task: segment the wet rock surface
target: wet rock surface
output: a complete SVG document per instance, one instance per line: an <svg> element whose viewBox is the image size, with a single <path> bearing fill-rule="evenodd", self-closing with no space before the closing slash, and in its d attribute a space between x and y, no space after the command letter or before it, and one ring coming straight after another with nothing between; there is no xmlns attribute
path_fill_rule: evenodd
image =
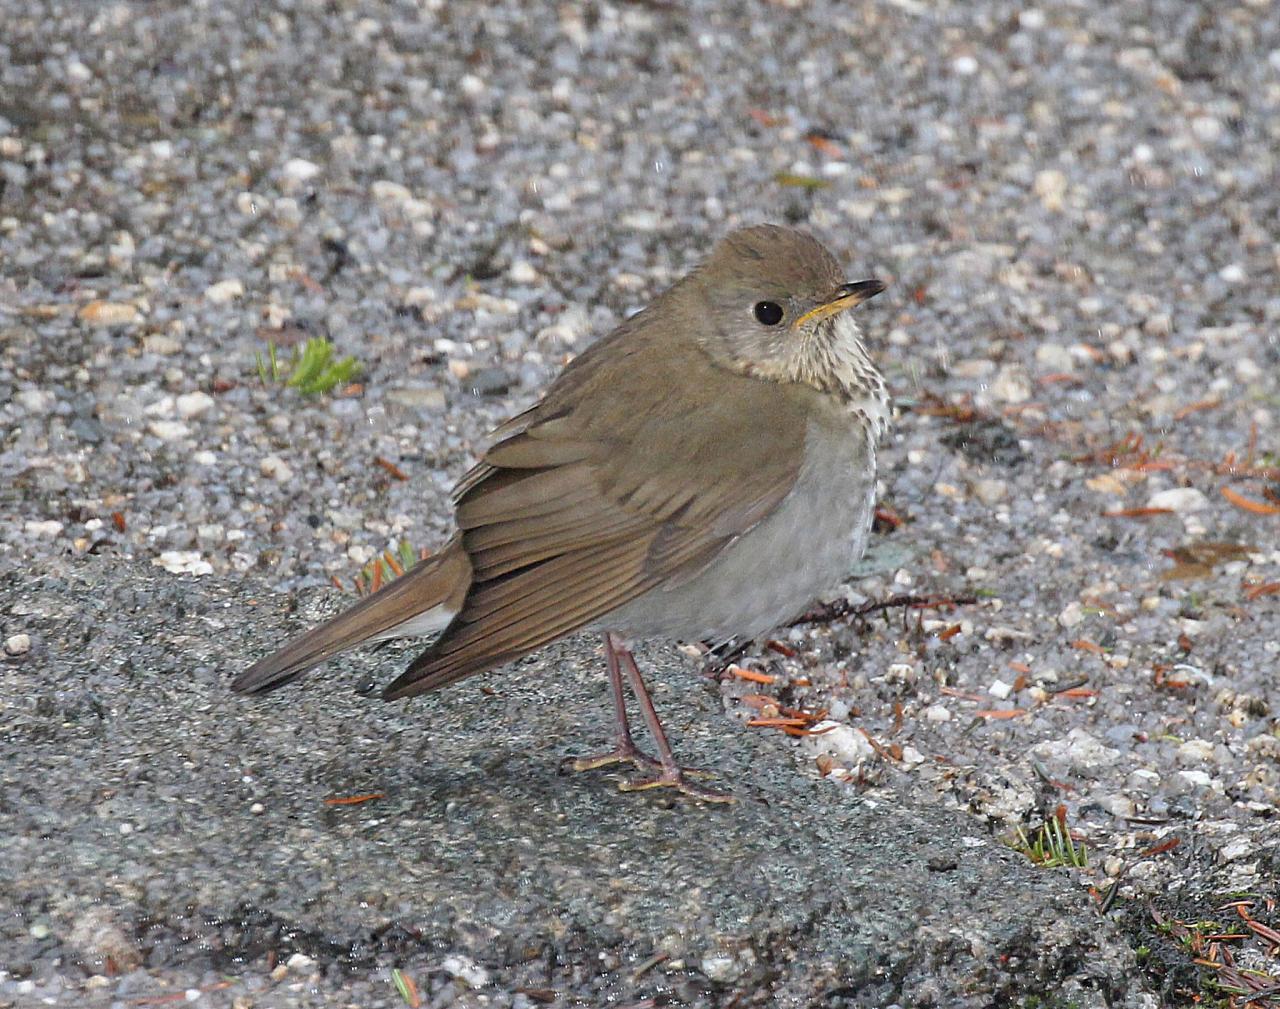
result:
<svg viewBox="0 0 1280 1009"><path fill-rule="evenodd" d="M602 745L609 718L601 665L593 643L575 640L497 675L409 704L388 705L358 694L361 681L402 654L358 657L304 690L253 700L228 695L221 680L228 663L296 624L257 582L236 586L89 559L54 563L39 577L6 575L0 583L0 612L21 617L43 641L37 652L2 667L6 712L0 794L7 824L0 994L23 1005L47 995L111 1001L205 988L209 1004L297 1005L342 996L370 1006L401 1002L388 973L395 965L448 1004L519 1005L520 996L594 1003L660 997L682 1004L808 1005L985 1004L1008 993L1068 997L1079 1005L1144 1005L1130 977L1134 955L1065 875L1039 871L963 817L881 790L860 794L798 771L783 742L740 731L726 715L714 684L666 649L646 653L680 753L738 795L731 807L710 807L657 793L622 795L619 772L565 773L562 756Z"/></svg>

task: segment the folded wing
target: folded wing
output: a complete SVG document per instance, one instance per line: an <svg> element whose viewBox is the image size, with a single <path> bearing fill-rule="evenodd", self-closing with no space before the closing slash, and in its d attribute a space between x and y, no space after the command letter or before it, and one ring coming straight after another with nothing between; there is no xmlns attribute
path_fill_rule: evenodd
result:
<svg viewBox="0 0 1280 1009"><path fill-rule="evenodd" d="M541 404L509 423L481 463L458 485L457 518L473 577L460 611L443 635L384 692L389 699L413 695L512 659L597 620L647 590L693 577L735 539L771 513L793 488L803 458L806 416L804 392L779 397L777 386L718 369L696 348L676 349L633 332L628 355L585 356L560 379ZM716 382L716 395L698 396L698 384L708 377ZM728 475L751 473L746 482Z"/></svg>

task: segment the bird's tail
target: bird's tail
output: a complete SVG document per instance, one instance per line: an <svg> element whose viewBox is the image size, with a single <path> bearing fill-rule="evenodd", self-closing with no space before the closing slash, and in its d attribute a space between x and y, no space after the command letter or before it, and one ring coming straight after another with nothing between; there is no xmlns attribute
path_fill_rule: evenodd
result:
<svg viewBox="0 0 1280 1009"><path fill-rule="evenodd" d="M232 690L243 693L266 691L289 683L322 661L363 643L398 637L424 635L445 628L460 608L471 580L471 565L456 538L441 552L416 564L410 571L323 624L304 633L243 671L231 683Z"/></svg>

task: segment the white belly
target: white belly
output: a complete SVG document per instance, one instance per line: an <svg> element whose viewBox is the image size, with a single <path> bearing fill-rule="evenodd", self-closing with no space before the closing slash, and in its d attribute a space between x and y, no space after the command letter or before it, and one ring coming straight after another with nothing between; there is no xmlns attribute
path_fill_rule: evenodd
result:
<svg viewBox="0 0 1280 1009"><path fill-rule="evenodd" d="M636 637L663 637L719 643L733 637L754 637L799 614L821 593L842 581L864 550L873 515L875 482L874 436L846 415L834 423L811 424L804 461L795 487L772 514L730 545L701 573L674 588L654 590L600 619L594 626Z"/></svg>

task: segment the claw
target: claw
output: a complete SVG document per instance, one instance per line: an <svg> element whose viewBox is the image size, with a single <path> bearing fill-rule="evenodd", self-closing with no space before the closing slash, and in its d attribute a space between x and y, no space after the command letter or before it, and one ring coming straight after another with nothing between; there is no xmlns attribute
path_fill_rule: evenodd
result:
<svg viewBox="0 0 1280 1009"><path fill-rule="evenodd" d="M621 791L642 791L667 787L674 788L681 793L705 802L729 803L736 801L734 795L697 785L687 780L686 774L692 773L682 768L669 768L652 778L620 782L619 787Z"/></svg>
<svg viewBox="0 0 1280 1009"><path fill-rule="evenodd" d="M613 750L596 755L569 759L566 765L574 771L579 772L592 770L620 763L630 763L638 767L642 766L656 768L662 767L659 760L634 746L620 745Z"/></svg>
<svg viewBox="0 0 1280 1009"><path fill-rule="evenodd" d="M605 651L615 712L615 745L613 750L598 755L567 759L562 766L575 771L584 771L628 762L642 772L651 772L651 776L621 782L618 787L623 791L640 791L658 788L673 788L681 793L706 802L732 802L735 798L730 794L699 786L689 781L689 777L711 777L709 771L679 767L633 656L616 635L605 632ZM640 750L632 740L623 692L623 674L624 668L659 753L657 758Z"/></svg>

